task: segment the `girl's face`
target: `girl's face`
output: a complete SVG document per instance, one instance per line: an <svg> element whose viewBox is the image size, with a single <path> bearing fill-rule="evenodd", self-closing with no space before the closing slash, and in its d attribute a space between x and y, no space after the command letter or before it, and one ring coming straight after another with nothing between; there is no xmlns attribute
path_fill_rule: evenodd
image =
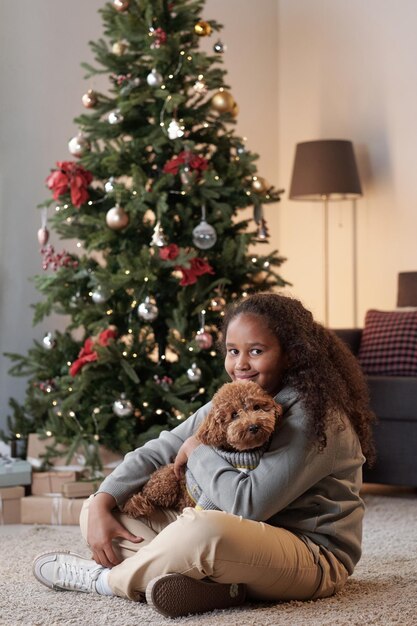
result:
<svg viewBox="0 0 417 626"><path fill-rule="evenodd" d="M225 368L232 381L243 382L250 380L257 383L272 396L276 395L281 387L282 376L286 366L286 358L275 334L271 331L262 317L252 314L243 313L238 315L229 323L225 339L226 349Z"/></svg>

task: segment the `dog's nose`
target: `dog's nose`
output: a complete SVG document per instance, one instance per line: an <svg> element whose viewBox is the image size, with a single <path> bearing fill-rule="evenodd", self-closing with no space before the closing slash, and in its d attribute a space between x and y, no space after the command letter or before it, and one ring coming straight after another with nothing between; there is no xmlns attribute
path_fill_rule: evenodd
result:
<svg viewBox="0 0 417 626"><path fill-rule="evenodd" d="M252 433L256 434L258 432L259 428L260 427L256 424L251 424L248 430Z"/></svg>

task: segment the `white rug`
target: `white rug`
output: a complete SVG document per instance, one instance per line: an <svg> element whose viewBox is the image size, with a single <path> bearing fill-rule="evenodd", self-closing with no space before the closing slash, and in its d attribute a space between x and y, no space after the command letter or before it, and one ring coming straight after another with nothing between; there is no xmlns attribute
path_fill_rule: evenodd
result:
<svg viewBox="0 0 417 626"><path fill-rule="evenodd" d="M58 527L42 526L25 528L17 533L9 532L5 526L0 536L0 624L10 626L21 624L33 626L96 626L134 626L178 624L190 626L329 626L366 626L378 624L384 626L417 626L417 496L412 494L396 496L365 495L367 510L364 531L364 551L362 559L342 592L333 598L311 602L294 602L271 605L248 604L238 609L212 612L204 615L172 620L165 619L146 605L121 599L66 592L53 592L40 584L32 577L31 566L33 558L40 552L56 549L72 549L87 554L77 527Z"/></svg>

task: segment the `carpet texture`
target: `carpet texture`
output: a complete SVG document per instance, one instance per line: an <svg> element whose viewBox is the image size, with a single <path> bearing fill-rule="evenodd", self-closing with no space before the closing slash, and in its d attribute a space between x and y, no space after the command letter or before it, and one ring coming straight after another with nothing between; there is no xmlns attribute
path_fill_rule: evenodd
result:
<svg viewBox="0 0 417 626"><path fill-rule="evenodd" d="M190 626L252 626L363 626L375 625L417 626L417 497L413 494L396 496L364 495L367 508L364 529L363 557L342 593L332 598L308 602L293 602L278 604L247 604L237 609L209 613L202 616L192 616L175 620L165 619L145 604L135 603L115 597L111 598L72 592L54 592L39 584L31 574L31 564L34 557L40 552L57 549L71 549L88 555L77 527L59 527L39 526L8 534L5 526L1 534L0 567L0 624L10 626L21 624L33 626L79 626L100 624L100 626L152 626L174 624Z"/></svg>

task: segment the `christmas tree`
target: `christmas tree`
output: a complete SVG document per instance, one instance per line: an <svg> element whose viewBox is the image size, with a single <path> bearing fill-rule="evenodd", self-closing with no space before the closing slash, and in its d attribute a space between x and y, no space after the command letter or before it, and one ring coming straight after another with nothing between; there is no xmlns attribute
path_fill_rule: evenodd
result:
<svg viewBox="0 0 417 626"><path fill-rule="evenodd" d="M224 379L223 358L217 347L221 317L226 304L247 293L270 290L287 284L277 271L284 260L276 251L264 255L253 252L253 245L267 241L268 234L262 206L278 201L280 193L257 174L256 157L234 131L238 107L225 80L226 72L222 67L224 46L218 34L222 26L204 15L204 0L115 0L101 9L105 37L90 43L97 65L84 64L88 80L102 73L108 77L108 89L99 92L88 88L82 98L83 112L75 121L80 132L68 144L71 160L58 162L45 181L53 196L41 207L43 224L38 233L45 273L34 278L42 299L35 307L35 324L54 312L70 317L65 332L49 332L41 342L36 340L27 355L8 354L13 363L10 374L29 377L25 402L10 401L14 414L7 419L12 437L24 437L32 431L51 438L51 455L56 444L62 444L70 459L75 450L84 450L86 466L94 472L101 466L97 453L99 444L123 454L158 434L162 429L171 428L209 400ZM75 240L77 252L56 251L48 242L50 227L63 239ZM212 54L201 51L201 41L213 36ZM253 221L238 215L246 207L253 207Z"/></svg>

